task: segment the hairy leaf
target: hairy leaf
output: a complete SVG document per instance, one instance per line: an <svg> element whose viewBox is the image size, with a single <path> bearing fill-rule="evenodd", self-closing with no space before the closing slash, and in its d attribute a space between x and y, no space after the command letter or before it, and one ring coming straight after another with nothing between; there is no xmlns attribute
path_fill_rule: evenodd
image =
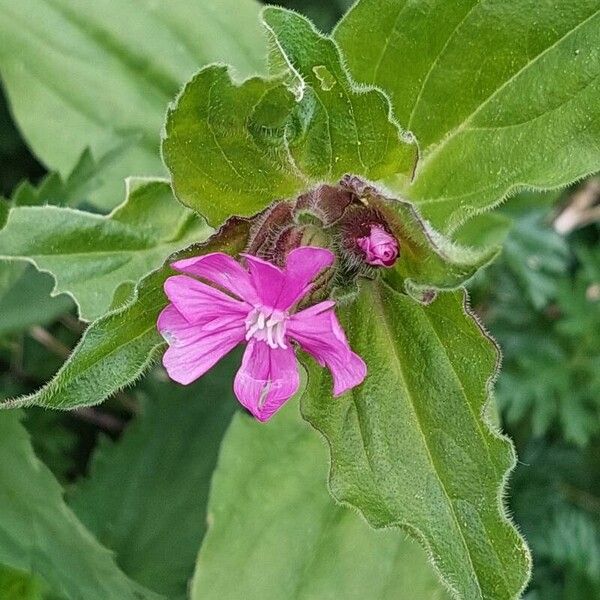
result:
<svg viewBox="0 0 600 600"><path fill-rule="evenodd" d="M353 349L367 361L368 373L365 383L337 399L330 399L331 379L325 370L309 365L309 385L302 404L305 417L325 435L333 456L329 483L334 497L358 508L375 527L400 526L423 543L447 586L461 599L513 600L523 589L529 574L529 556L525 545L506 515L501 500L507 472L515 465L514 451L509 441L491 428L483 416L491 379L497 370L498 352L474 319L465 314L463 292L441 294L430 306L419 305L381 282L364 283L358 301L339 312Z"/></svg>
<svg viewBox="0 0 600 600"><path fill-rule="evenodd" d="M232 220L219 232L203 245L195 245L173 256L164 266L145 277L136 288L132 298L123 306L97 320L88 327L76 348L52 380L34 394L1 402L0 408L35 405L53 408L67 409L98 404L116 391L134 381L150 366L164 344L156 329L157 317L167 302L163 289L164 280L174 273L168 265L170 261L197 255L204 252L217 251L239 253L245 248L250 223L240 220Z"/></svg>
<svg viewBox="0 0 600 600"><path fill-rule="evenodd" d="M402 125L414 133L419 143L421 156L414 181L397 183L439 229L452 229L474 213L491 206L517 187L528 186L543 188L562 186L600 168L600 147L597 142L600 131L600 52L597 42L600 32L600 7L597 0L583 0L558 4L552 0L455 1L360 0L338 26L334 35L346 57L350 71L359 82L378 85L390 95L396 116Z"/></svg>
<svg viewBox="0 0 600 600"><path fill-rule="evenodd" d="M187 85L168 113L163 144L163 156L171 172L175 194L180 201L204 215L212 225L217 225L232 214L250 215L261 210L275 199L290 195L302 187L302 178L292 167L286 154L264 145L259 137L255 137L250 126L258 104L268 95L280 97L283 104L290 101L290 95L280 82L251 78L239 86L232 81L227 66L211 66L199 72Z"/></svg>
<svg viewBox="0 0 600 600"><path fill-rule="evenodd" d="M128 281L135 282L160 265L172 253L192 243L206 239L211 231L204 221L174 201L169 184L164 181L129 180L126 201L107 217L68 208L51 206L17 207L10 210L5 226L0 232L0 258L28 260L41 270L51 273L57 281L54 293L67 292L78 303L81 319L90 320L104 314L110 306L114 293L118 286Z"/></svg>
<svg viewBox="0 0 600 600"><path fill-rule="evenodd" d="M461 226L455 233L453 237L458 243L477 248L482 247L501 246L509 233L512 225L512 221L508 216L495 212L491 212L478 215L470 219Z"/></svg>
<svg viewBox="0 0 600 600"><path fill-rule="evenodd" d="M296 402L290 402L267 427L242 414L236 415L226 435L213 479L209 504L209 528L199 556L191 594L192 600L281 600L335 599L404 600L440 600L447 597L434 575L421 549L397 531L374 531L352 511L333 502L326 491L326 450L315 433L300 419Z"/></svg>
<svg viewBox="0 0 600 600"><path fill-rule="evenodd" d="M61 488L45 466L35 457L26 432L19 422L20 414L2 413L0 420L0 454L3 458L0 465L0 563L10 568L29 572L42 578L55 593L71 598L83 598L91 600L127 600L156 599L156 595L145 590L127 578L117 567L110 553L94 539L63 501Z"/></svg>
<svg viewBox="0 0 600 600"><path fill-rule="evenodd" d="M231 214L252 215L276 200L295 194L320 182L336 183L347 172L374 179L400 172L411 172L416 158L416 146L408 142L402 131L392 118L388 101L380 91L356 85L348 75L337 47L331 39L318 33L309 21L295 13L277 8L267 8L263 14L264 23L270 35L273 79L253 78L239 85L233 83L225 67L213 66L201 71L186 87L168 113L162 154L172 175L175 193L182 202L204 214L211 224L218 225Z"/></svg>
<svg viewBox="0 0 600 600"><path fill-rule="evenodd" d="M117 562L126 574L145 586L170 598L185 598L188 581L192 576L195 559L206 525L206 508L210 478L216 463L219 445L236 405L232 395L233 361L225 360L193 386L185 387L167 383L144 383L143 414L131 425L117 443L104 442L95 454L90 476L76 488L69 504L82 521L102 543L115 552Z"/></svg>
<svg viewBox="0 0 600 600"><path fill-rule="evenodd" d="M377 179L396 173L411 173L416 159L416 147L410 143L392 117L389 102L379 89L357 86L348 74L338 47L332 39L318 33L310 21L294 12L268 6L263 12L263 19L269 35L271 48L271 71L275 74L283 72L299 101L294 111L296 122L288 138L291 153L298 167L312 178L330 180L346 173Z"/></svg>
<svg viewBox="0 0 600 600"><path fill-rule="evenodd" d="M159 157L159 134L167 105L185 81L202 65L217 61L231 61L244 75L263 69L264 41L258 22L258 4L252 0L172 0L166 3L147 0L98 0L91 2L84 0L0 0L0 70L16 120L33 150L46 166L66 176L84 149L89 147L97 157L117 148L123 148L121 159L107 166L103 185L91 196L102 207L114 207L124 177L131 175L161 176L165 173Z"/></svg>

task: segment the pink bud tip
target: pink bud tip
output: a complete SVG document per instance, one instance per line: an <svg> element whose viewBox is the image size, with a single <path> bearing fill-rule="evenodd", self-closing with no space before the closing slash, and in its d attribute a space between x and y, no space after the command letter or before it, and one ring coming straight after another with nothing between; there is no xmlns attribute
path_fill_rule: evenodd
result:
<svg viewBox="0 0 600 600"><path fill-rule="evenodd" d="M365 260L368 264L376 266L391 267L395 262L399 254L399 249L397 240L383 228L377 225L371 225L369 235L357 239L357 244L365 255Z"/></svg>

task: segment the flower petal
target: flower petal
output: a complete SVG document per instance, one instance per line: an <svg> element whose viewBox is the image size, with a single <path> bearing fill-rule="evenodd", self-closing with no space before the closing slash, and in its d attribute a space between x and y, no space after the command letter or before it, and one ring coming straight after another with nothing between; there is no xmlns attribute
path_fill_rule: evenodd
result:
<svg viewBox="0 0 600 600"><path fill-rule="evenodd" d="M221 252L217 252L174 262L171 266L175 269L189 275L203 278L228 290L240 298L252 304L257 304L257 294L252 284L249 273L234 259L230 256Z"/></svg>
<svg viewBox="0 0 600 600"><path fill-rule="evenodd" d="M335 256L331 251L325 248L309 246L302 246L291 251L287 256L285 271L271 263L251 255L244 255L247 259L251 278L262 305L285 311L291 307L310 290L311 283L318 275L322 271L333 263Z"/></svg>
<svg viewBox="0 0 600 600"><path fill-rule="evenodd" d="M233 314L228 322L223 320L218 330L205 331L201 325L191 323L170 303L160 314L157 323L158 330L168 343L169 347L163 357L163 364L170 378L179 383L187 385L200 377L237 345L244 340L245 330L244 322Z"/></svg>
<svg viewBox="0 0 600 600"><path fill-rule="evenodd" d="M299 387L300 382L296 357L292 347L271 349L264 341L251 339L245 351L240 369L236 375L234 383L234 391L240 403L244 406L260 421L267 421L290 398L295 394Z"/></svg>
<svg viewBox="0 0 600 600"><path fill-rule="evenodd" d="M367 373L366 365L362 359L351 350L345 335L329 302L323 302L291 316L287 324L287 335L297 341L303 349L309 353L323 366L328 367L332 374L334 386L334 397L362 383Z"/></svg>
<svg viewBox="0 0 600 600"><path fill-rule="evenodd" d="M281 308L278 304L279 298L285 286L286 280L285 273L277 266L269 262L255 256L248 254L243 254L247 261L249 272L253 286L258 295L259 303L265 307L274 308Z"/></svg>
<svg viewBox="0 0 600 600"><path fill-rule="evenodd" d="M311 289L311 284L322 271L333 264L335 257L334 253L325 248L309 246L302 246L291 251L287 256L285 269L286 281L276 308L287 310L306 294Z"/></svg>
<svg viewBox="0 0 600 600"><path fill-rule="evenodd" d="M168 278L165 282L164 289L169 299L181 314L191 323L202 323L236 314L241 324L251 309L250 305L234 299L223 292L200 281L184 275L177 275Z"/></svg>

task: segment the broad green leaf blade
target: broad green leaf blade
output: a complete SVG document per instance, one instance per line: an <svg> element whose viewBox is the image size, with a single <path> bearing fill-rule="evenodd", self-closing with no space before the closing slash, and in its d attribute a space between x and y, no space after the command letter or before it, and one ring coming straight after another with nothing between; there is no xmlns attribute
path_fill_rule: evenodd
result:
<svg viewBox="0 0 600 600"><path fill-rule="evenodd" d="M107 217L68 208L52 206L16 207L10 210L5 226L0 232L0 258L26 260L35 265L39 270L51 273L56 281L55 293L67 292L78 303L81 319L92 320L108 311L116 288L126 282L136 282L148 273L161 265L170 254L193 243L206 239L212 231L202 219L175 201L168 183L164 181L129 180L126 201Z"/></svg>
<svg viewBox="0 0 600 600"><path fill-rule="evenodd" d="M388 99L380 90L357 85L350 77L344 65L344 61L336 44L330 37L319 34L309 20L294 12L268 6L263 12L263 20L270 35L272 62L271 69L276 72L282 69L293 79L291 84L297 92L299 104L295 112L297 130L289 138L290 150L299 168L314 179L330 181L348 173L374 179L397 173L411 174L416 161L416 146L408 140L392 117Z"/></svg>
<svg viewBox="0 0 600 600"><path fill-rule="evenodd" d="M180 201L204 215L216 227L232 214L247 216L257 213L276 200L293 196L322 182L336 183L347 172L375 179L401 172L411 172L416 158L416 146L408 141L391 117L389 102L380 91L357 86L349 77L335 43L330 38L320 35L309 22L297 13L269 7L262 15L276 53L272 52L278 61L273 70L273 79L252 78L239 85L233 82L225 66L211 66L198 73L186 86L168 112L162 148L165 162L171 173L175 193Z"/></svg>
<svg viewBox="0 0 600 600"><path fill-rule="evenodd" d="M231 63L244 75L263 70L264 38L258 22L258 3L253 0L173 0L156 2L152 0L98 0L90 3L85 0L0 0L0 72L7 91L13 113L30 146L48 168L67 175L84 149L89 147L96 158L116 148L126 146L120 160L107 166L104 185L93 193L93 198L99 206L114 207L124 177L131 175L162 176L164 171L159 154L159 135L167 105L187 79L204 64L223 61Z"/></svg>
<svg viewBox="0 0 600 600"><path fill-rule="evenodd" d="M61 488L49 471L35 456L26 432L19 422L20 414L2 413L0 420L0 536L0 563L10 568L29 572L43 579L59 597L78 598L89 600L155 600L159 597L145 590L130 580L118 569L111 554L94 539L63 501Z"/></svg>
<svg viewBox="0 0 600 600"><path fill-rule="evenodd" d="M156 358L164 343L156 329L156 318L167 303L163 288L164 281L175 272L167 264L145 277L136 288L132 298L123 306L92 323L87 329L77 347L52 380L34 394L0 402L0 409L34 405L50 408L67 409L98 404L118 390L134 381L143 374ZM231 220L222 230L203 245L195 245L173 256L172 260L181 259L212 251L219 251L238 254L245 248L250 223L240 220Z"/></svg>
<svg viewBox="0 0 600 600"><path fill-rule="evenodd" d="M217 226L233 214L249 216L263 209L274 200L291 195L303 187L303 179L293 168L286 153L273 150L255 130L261 131L261 125L252 125L259 104L269 95L281 101L285 112L290 110L290 95L280 82L253 78L238 86L232 81L227 66L210 66L199 73L188 83L167 115L163 145L163 155L172 177L174 191L180 201L201 213L213 225Z"/></svg>
<svg viewBox="0 0 600 600"><path fill-rule="evenodd" d="M514 189L525 186L546 188L562 186L600 168L600 146L596 143L600 132L600 49L597 42L600 35L600 6L597 0L582 0L558 5L553 0L446 1L360 0L335 30L335 39L340 43L353 76L362 83L378 85L390 95L397 119L419 139L421 155L414 182L397 183L438 228L452 229L475 213L494 205Z"/></svg>
<svg viewBox="0 0 600 600"><path fill-rule="evenodd" d="M191 600L327 600L441 600L447 598L420 548L399 531L375 531L349 509L335 504L326 490L327 452L317 435L300 419L296 402L291 402L266 426L240 414L236 415L224 439L217 469L214 474L209 504L209 528L199 556L191 593Z"/></svg>
<svg viewBox="0 0 600 600"><path fill-rule="evenodd" d="M117 443L104 441L94 456L90 476L78 485L70 499L70 505L82 521L102 543L115 552L117 562L126 574L145 586L170 598L185 598L189 580L192 576L195 560L206 525L206 506L211 475L216 463L220 442L237 404L233 398L232 385L235 364L240 362L236 355L223 361L193 386L185 387L170 383L149 383L144 385L143 413L127 430Z"/></svg>
<svg viewBox="0 0 600 600"><path fill-rule="evenodd" d="M475 320L464 312L465 292L445 293L426 307L389 288L384 282L365 283L356 302L338 311L352 348L364 358L369 368L365 383L339 398L331 398L331 380L327 371L309 362L309 385L302 404L305 417L326 437L332 456L330 487L335 498L357 507L375 527L401 526L425 546L446 585L461 599L511 600L518 597L528 579L530 563L527 548L507 516L501 499L507 474L516 461L511 443L484 421L483 413L498 361L498 352Z"/></svg>

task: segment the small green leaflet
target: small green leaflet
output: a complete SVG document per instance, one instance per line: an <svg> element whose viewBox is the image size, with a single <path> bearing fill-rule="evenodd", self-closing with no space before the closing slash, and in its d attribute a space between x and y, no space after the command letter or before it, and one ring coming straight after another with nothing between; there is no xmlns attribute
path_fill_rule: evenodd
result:
<svg viewBox="0 0 600 600"><path fill-rule="evenodd" d="M519 293L529 300L535 309L540 311L556 298L561 276L567 275L572 257L566 240L554 230L548 220L548 211L542 209L530 213L515 221L515 225L505 242L502 255L503 262L514 275L521 289Z"/></svg>
<svg viewBox="0 0 600 600"><path fill-rule="evenodd" d="M398 531L374 531L352 511L333 502L326 490L327 451L315 432L301 420L296 401L290 401L267 426L263 425L242 414L236 415L222 443L218 466L213 476L209 505L209 528L201 549L191 590L191 600L314 600L329 599L358 600L444 600L448 597L437 580L422 550Z"/></svg>
<svg viewBox="0 0 600 600"><path fill-rule="evenodd" d="M0 258L31 261L39 270L51 273L56 281L55 294L66 292L78 303L81 319L91 320L107 312L116 289L125 282L136 282L149 272L161 265L170 254L193 243L206 239L212 231L203 220L174 201L168 182L157 180L128 180L126 201L106 217L69 208L52 206L24 206L10 209L4 228L0 230Z"/></svg>
<svg viewBox="0 0 600 600"><path fill-rule="evenodd" d="M102 543L115 552L116 561L127 575L152 590L164 594L171 600L184 599L191 578L198 549L206 527L206 506L210 481L216 462L221 440L237 405L232 392L232 378L240 358L235 355L222 361L198 382L190 386L179 386L150 379L142 385L142 414L131 423L117 443L105 439L94 455L90 475L75 488L69 499L69 504L77 515Z"/></svg>
<svg viewBox="0 0 600 600"><path fill-rule="evenodd" d="M421 305L380 281L363 283L359 299L337 311L352 347L368 364L368 375L363 385L333 400L329 373L307 361L309 384L301 405L306 419L325 436L331 451L330 489L335 499L356 506L375 527L401 526L425 546L441 576L458 599L512 600L520 595L529 577L530 560L527 548L507 516L502 503L503 485L516 460L511 443L483 421L484 407L489 398L489 385L497 370L498 352L475 320L464 312L465 292L443 293L429 306Z"/></svg>
<svg viewBox="0 0 600 600"><path fill-rule="evenodd" d="M402 172L410 174L416 159L416 146L407 138L392 117L388 100L379 90L355 85L343 65L343 60L334 42L316 31L310 22L296 13L276 8L268 8L263 11L264 24L270 35L272 79L252 78L239 85L233 82L226 67L212 66L204 69L189 82L168 113L163 142L163 156L171 173L176 196L186 205L198 211L216 226L232 214L248 216L258 212L276 200L296 195L320 182L336 183L345 172L376 179Z"/></svg>
<svg viewBox="0 0 600 600"><path fill-rule="evenodd" d="M175 272L168 266L171 261L214 251L220 251L235 254L244 251L250 226L247 221L232 219L203 245L196 244L174 255L160 268L146 276L136 287L131 298L125 304L97 320L88 327L71 355L52 380L34 394L0 402L0 409L34 405L50 408L68 409L98 404L118 390L139 378L159 355L164 343L156 329L156 318L167 303L163 288L164 281Z"/></svg>
<svg viewBox="0 0 600 600"><path fill-rule="evenodd" d="M417 137L421 156L413 183L402 177L395 183L440 230L452 230L472 215L494 205L515 189L526 186L544 189L563 186L600 168L600 45L600 5L597 0L580 0L558 4L553 0L448 1L444 0L359 0L333 33L346 57L349 69L358 82L378 86L390 95L397 120Z"/></svg>
<svg viewBox="0 0 600 600"><path fill-rule="evenodd" d="M44 581L52 589L52 598L84 598L88 600L158 600L160 597L131 581L116 565L110 552L96 541L66 505L62 496L63 490L48 470L35 456L24 427L19 423L20 413L14 412L0 414L0 454L3 458L0 465L0 564L13 569L30 572Z"/></svg>

